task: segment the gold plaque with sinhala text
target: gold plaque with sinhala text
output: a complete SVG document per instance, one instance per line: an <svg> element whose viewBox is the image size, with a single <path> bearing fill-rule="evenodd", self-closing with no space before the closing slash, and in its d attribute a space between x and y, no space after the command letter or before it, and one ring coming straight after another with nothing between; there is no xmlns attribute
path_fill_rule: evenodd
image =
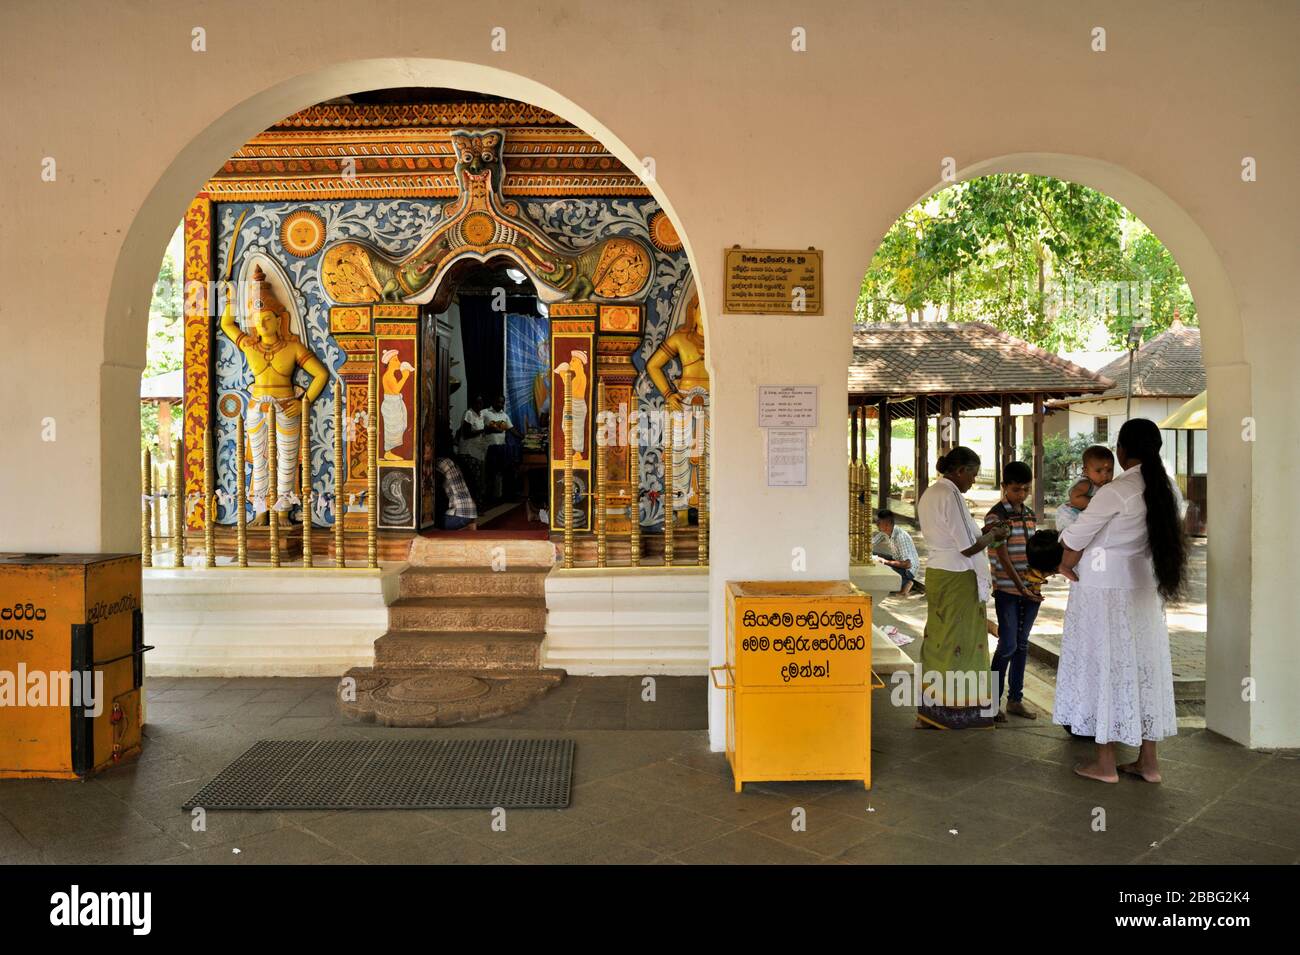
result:
<svg viewBox="0 0 1300 955"><path fill-rule="evenodd" d="M822 280L822 251L810 248L803 250L744 249L734 247L724 251L724 313L737 314L823 315Z"/></svg>

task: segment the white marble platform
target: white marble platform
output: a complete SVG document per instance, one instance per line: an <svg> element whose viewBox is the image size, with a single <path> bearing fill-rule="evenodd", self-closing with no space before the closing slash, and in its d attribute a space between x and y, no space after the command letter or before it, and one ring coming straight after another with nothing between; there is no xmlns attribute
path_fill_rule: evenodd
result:
<svg viewBox="0 0 1300 955"><path fill-rule="evenodd" d="M888 567L873 563L850 565L850 581L872 598L873 621L878 623L883 619L878 613L880 604L889 594L897 592L901 589L901 579L897 573Z"/></svg>
<svg viewBox="0 0 1300 955"><path fill-rule="evenodd" d="M156 648L146 654L147 673L158 676L256 677L338 676L351 667L373 665L374 641L388 629L388 604L398 596L398 577L405 564L391 564L378 570L286 567L280 568L156 568L144 570L144 640Z"/></svg>
<svg viewBox="0 0 1300 955"><path fill-rule="evenodd" d="M548 616L543 654L544 666L562 668L575 675L705 675L709 664L709 578L707 568L624 568L614 569L576 568L552 570L546 581Z"/></svg>
<svg viewBox="0 0 1300 955"><path fill-rule="evenodd" d="M379 570L287 567L278 569L194 568L153 568L144 570L144 642L156 646L146 657L148 674L160 676L336 676L353 667L374 665L374 641L388 629L388 604L397 598L400 572L408 565L392 563ZM555 569L545 579L548 611L543 664L577 675L706 675L709 663L709 578L707 570L682 568ZM913 666L906 654L873 625L872 666L881 675Z"/></svg>

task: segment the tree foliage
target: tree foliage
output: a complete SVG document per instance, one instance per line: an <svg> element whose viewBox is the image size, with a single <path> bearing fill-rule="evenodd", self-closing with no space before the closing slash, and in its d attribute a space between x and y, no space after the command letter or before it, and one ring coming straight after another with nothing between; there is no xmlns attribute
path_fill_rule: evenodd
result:
<svg viewBox="0 0 1300 955"><path fill-rule="evenodd" d="M1184 322L1195 323L1195 308L1181 272L1168 251L1138 219L1109 197L1079 184L1041 176L1001 174L970 180L944 189L906 212L886 234L863 279L857 310L858 321L918 320L927 310L949 321L987 321L1005 331L1051 351L1085 348L1102 336L1111 347L1121 345L1134 319L1148 320L1147 338L1168 327L1176 308Z"/></svg>
<svg viewBox="0 0 1300 955"><path fill-rule="evenodd" d="M142 377L148 378L183 368L183 353L182 286L172 254L164 254L150 306L146 358L146 366ZM142 446L156 449L158 441L158 406L153 403L140 403L140 413ZM173 414L179 414L180 408L175 408Z"/></svg>

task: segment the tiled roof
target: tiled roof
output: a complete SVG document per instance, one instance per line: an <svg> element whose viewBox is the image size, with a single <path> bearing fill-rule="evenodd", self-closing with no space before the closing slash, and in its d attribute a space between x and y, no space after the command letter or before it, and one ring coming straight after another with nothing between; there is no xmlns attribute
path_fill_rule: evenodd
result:
<svg viewBox="0 0 1300 955"><path fill-rule="evenodd" d="M1141 346L1133 360L1133 395L1148 397L1192 397L1206 389L1206 376L1202 360L1200 331L1198 327L1188 327L1176 319L1167 330ZM1109 398L1127 396L1128 358L1126 353L1099 371L1116 383L1100 397Z"/></svg>
<svg viewBox="0 0 1300 955"><path fill-rule="evenodd" d="M954 395L971 396L960 403L962 407L995 406L1002 394L1020 402L1038 394L1046 399L1100 393L1114 386L1112 380L1001 331L986 323L888 322L854 326L854 352L848 375L850 393L855 396L896 397L919 395Z"/></svg>

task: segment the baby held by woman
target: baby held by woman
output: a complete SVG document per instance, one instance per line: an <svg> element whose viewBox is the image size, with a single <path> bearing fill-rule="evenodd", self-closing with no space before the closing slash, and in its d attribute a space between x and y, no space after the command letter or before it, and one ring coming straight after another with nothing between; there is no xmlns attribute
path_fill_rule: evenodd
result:
<svg viewBox="0 0 1300 955"><path fill-rule="evenodd" d="M1087 507L1091 499L1098 489L1111 481L1114 475L1114 454L1104 446L1094 445L1087 448L1082 455L1083 477L1072 486L1069 493L1069 503L1058 506L1055 522L1057 532L1062 532L1074 522Z"/></svg>

